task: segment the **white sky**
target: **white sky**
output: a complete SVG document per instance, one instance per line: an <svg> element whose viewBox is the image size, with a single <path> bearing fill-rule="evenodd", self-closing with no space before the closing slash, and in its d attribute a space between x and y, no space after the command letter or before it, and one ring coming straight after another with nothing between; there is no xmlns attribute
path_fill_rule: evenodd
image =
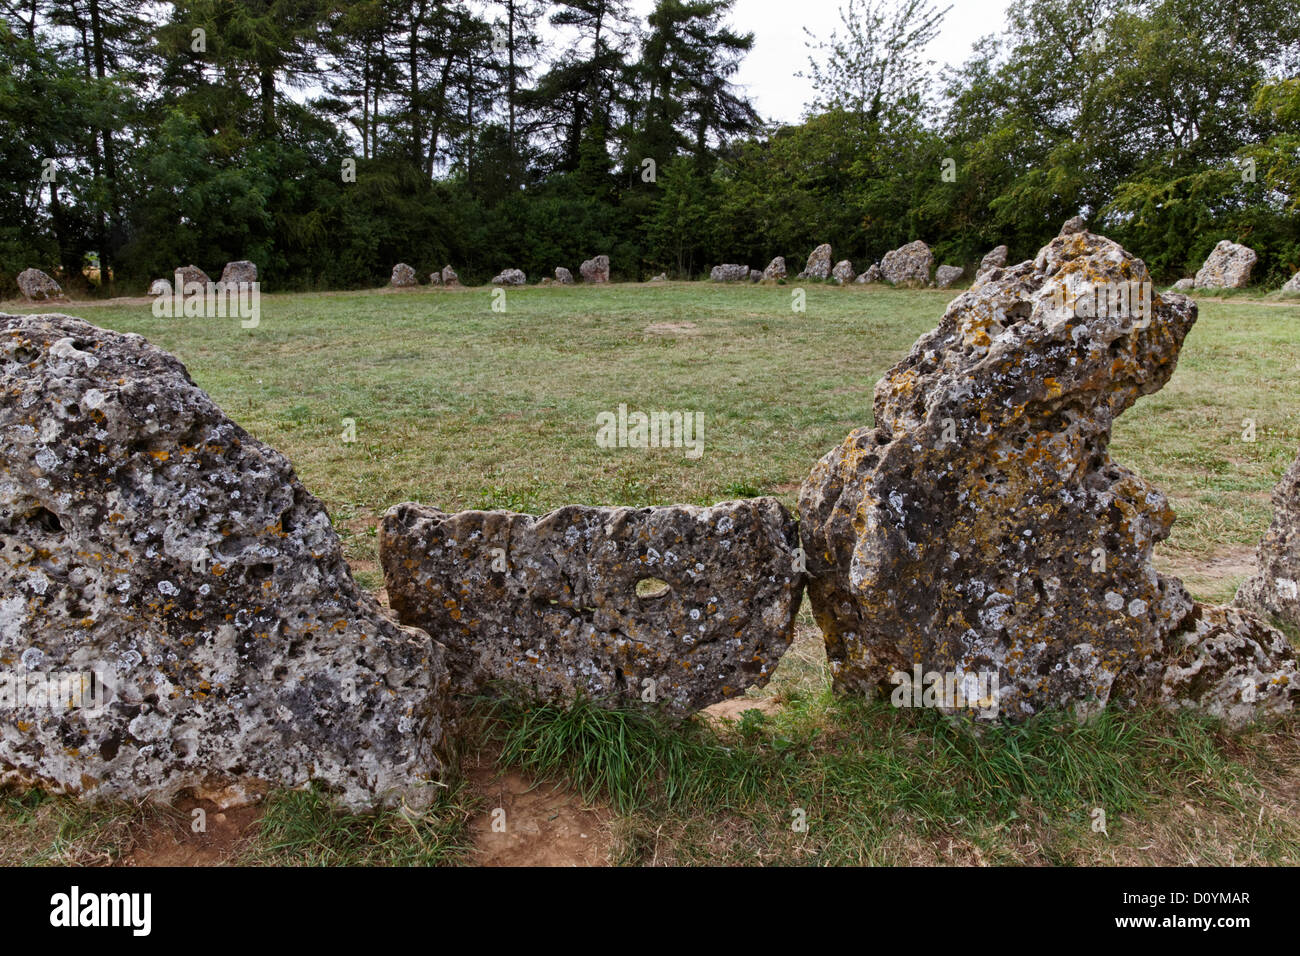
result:
<svg viewBox="0 0 1300 956"><path fill-rule="evenodd" d="M787 122L797 121L813 92L807 81L793 74L807 69L809 52L804 27L825 39L840 24L839 9L844 0L735 0L729 24L739 32L753 31L756 44L744 59L735 81L746 88L761 115L766 118ZM936 71L946 64L958 65L967 59L975 41L986 34L1002 32L1007 0L948 0L952 7L943 20L940 34L927 52L936 63ZM653 8L653 0L632 0L631 7L642 17ZM934 0L936 7L943 8L944 0Z"/></svg>

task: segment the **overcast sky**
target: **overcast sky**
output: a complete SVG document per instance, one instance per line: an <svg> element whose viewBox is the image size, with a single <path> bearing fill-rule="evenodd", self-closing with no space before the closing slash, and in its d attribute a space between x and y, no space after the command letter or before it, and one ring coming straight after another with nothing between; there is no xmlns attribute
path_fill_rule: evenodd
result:
<svg viewBox="0 0 1300 956"><path fill-rule="evenodd" d="M735 81L746 87L760 113L766 118L789 122L799 119L812 91L807 81L793 74L806 71L809 53L804 26L824 39L840 24L838 11L844 0L736 0L730 22L739 32L753 31L756 43L743 62ZM974 42L983 35L1002 31L1007 0L950 0L952 7L944 19L941 32L929 49L929 56L936 61L936 71L946 63L959 64L968 58ZM643 16L653 8L653 0L632 0L632 8ZM943 0L935 0L936 7L943 8Z"/></svg>

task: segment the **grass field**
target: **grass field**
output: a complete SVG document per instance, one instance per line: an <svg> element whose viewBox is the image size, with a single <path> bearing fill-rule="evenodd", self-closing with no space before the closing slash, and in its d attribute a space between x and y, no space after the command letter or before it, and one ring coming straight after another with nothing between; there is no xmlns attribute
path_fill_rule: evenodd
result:
<svg viewBox="0 0 1300 956"><path fill-rule="evenodd" d="M387 291L263 297L260 326L245 331L235 319L156 319L145 300L60 307L97 325L139 333L183 359L193 377L234 420L290 457L305 485L326 503L362 586L378 590L375 521L393 503L415 499L450 511L486 506L540 512L568 503L644 505L773 494L791 506L809 466L854 427L870 423L874 383L941 314L952 293L806 286L806 312L791 311L791 287L668 285L527 288L507 291L502 314L488 289ZM565 784L605 814L605 837L615 862L1300 863L1296 721L1231 736L1186 715L1110 714L1085 726L1044 718L1027 726L977 736L958 723L829 696L816 633L805 606L798 645L764 695L784 705L771 717L752 714L722 736L705 726L667 727L634 715L499 708L477 720L470 736L506 766ZM1300 301L1239 296L1205 297L1172 381L1117 421L1112 455L1166 491L1180 517L1157 559L1203 600L1226 601L1248 570L1252 548L1270 521L1269 492L1300 446ZM269 862L472 861L466 828L484 799L463 781L427 820L341 820L305 794L278 798L227 858ZM129 809L89 812L60 799L5 793L0 800L0 863L122 858L157 818ZM596 415L624 404L633 409L702 412L704 452L697 460L678 449L602 449L595 444ZM1110 821L1105 834L1092 829L1099 807ZM355 421L356 442L342 441L346 418ZM808 829L791 829L801 810Z"/></svg>

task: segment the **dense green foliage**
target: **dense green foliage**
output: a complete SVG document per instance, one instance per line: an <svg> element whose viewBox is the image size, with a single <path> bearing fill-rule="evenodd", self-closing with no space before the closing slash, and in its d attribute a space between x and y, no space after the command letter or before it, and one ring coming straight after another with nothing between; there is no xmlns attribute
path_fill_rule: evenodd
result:
<svg viewBox="0 0 1300 956"><path fill-rule="evenodd" d="M139 292L150 279L193 261L211 272L230 259L253 258L273 289L360 287L382 283L396 261L410 262L422 276L450 261L471 282L513 265L535 278L602 252L611 255L615 277L695 276L722 260L761 266L778 253L797 263L824 240L863 268L892 247L923 237L943 261L970 263L999 241L1026 257L1077 212L1145 258L1163 279L1190 273L1222 237L1247 242L1262 255L1255 279L1274 286L1300 268L1300 0L1093 0L1013 0L1007 33L982 39L968 62L933 81L923 51L944 16L926 0L850 0L837 33L814 45L810 73L816 96L798 125L766 125L731 79L754 39L727 26L733 0L659 0L643 23L630 16L622 0L495 0L481 12L434 0L186 0L148 7L139 0L0 0L0 295L12 294L16 272L36 265L78 291L110 291L93 266L107 265L119 292Z"/></svg>

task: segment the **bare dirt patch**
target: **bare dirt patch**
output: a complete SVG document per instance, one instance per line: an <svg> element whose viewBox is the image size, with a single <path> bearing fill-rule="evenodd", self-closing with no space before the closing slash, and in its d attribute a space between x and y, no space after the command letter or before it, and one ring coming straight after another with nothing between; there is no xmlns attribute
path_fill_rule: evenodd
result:
<svg viewBox="0 0 1300 956"><path fill-rule="evenodd" d="M643 329L643 333L655 335L696 335L699 331L698 326L691 322L660 322L649 325Z"/></svg>
<svg viewBox="0 0 1300 956"><path fill-rule="evenodd" d="M226 866L236 860L253 837L263 812L261 804L221 810L211 801L186 798L177 802L172 812L144 826L135 836L135 848L120 860L118 865L130 867L175 866ZM203 832L194 832L196 808L204 811Z"/></svg>
<svg viewBox="0 0 1300 956"><path fill-rule="evenodd" d="M470 832L475 845L473 863L482 866L610 866L612 812L606 808L588 804L577 794L554 782L531 780L513 770L500 770L482 759L478 765L467 769L467 775L473 789L482 797L484 809L470 822Z"/></svg>

